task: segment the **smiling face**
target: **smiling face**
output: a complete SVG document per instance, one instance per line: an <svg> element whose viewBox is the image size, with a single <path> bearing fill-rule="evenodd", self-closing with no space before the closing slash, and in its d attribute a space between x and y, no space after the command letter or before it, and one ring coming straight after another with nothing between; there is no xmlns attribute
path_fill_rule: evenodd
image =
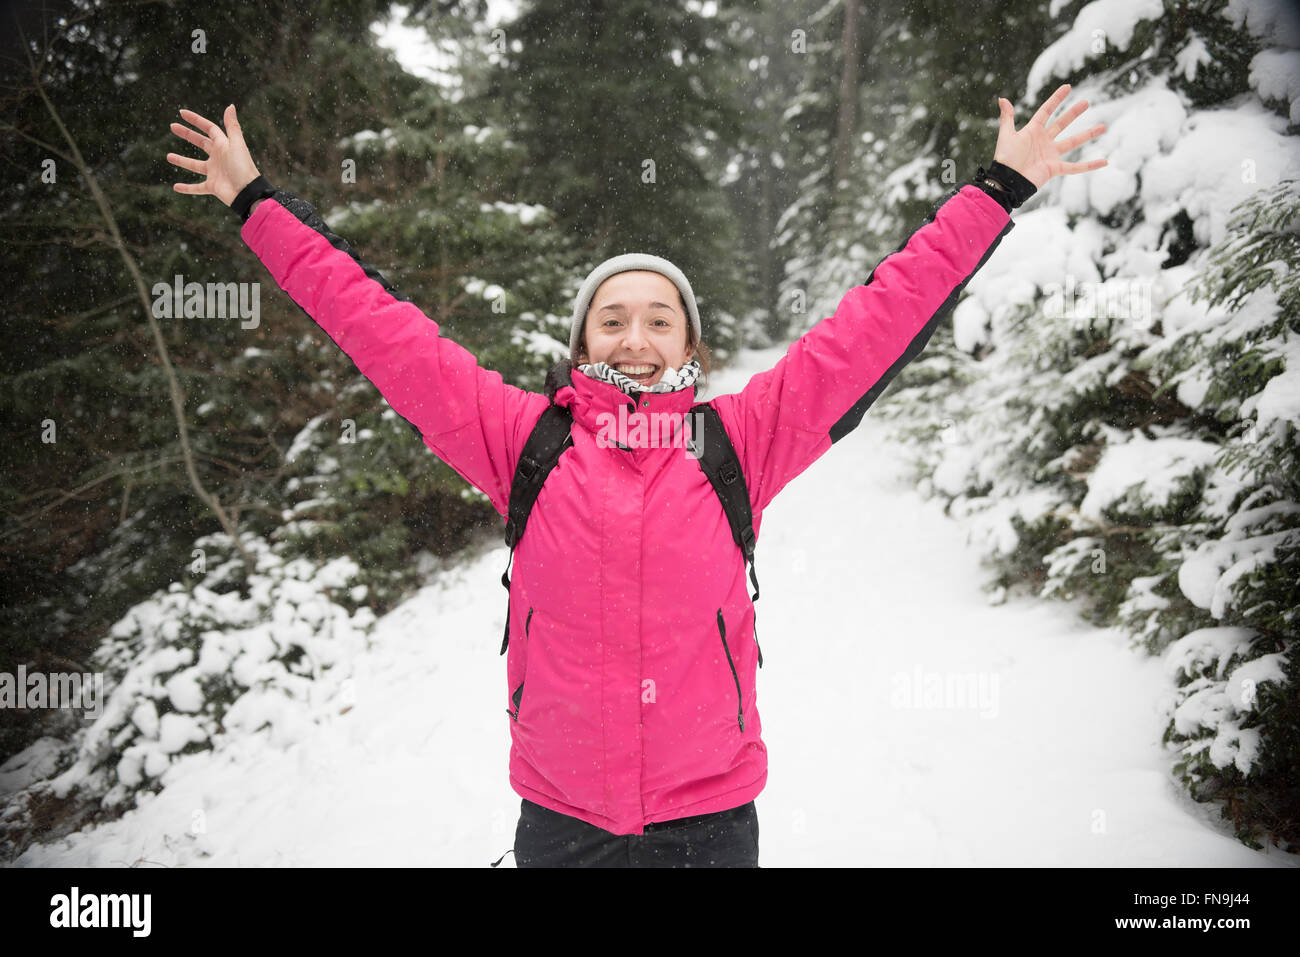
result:
<svg viewBox="0 0 1300 957"><path fill-rule="evenodd" d="M580 363L606 363L638 382L649 385L658 382L668 367L679 369L693 357L694 349L688 344L690 323L677 287L666 277L653 271L635 270L615 274L601 283L591 301L584 328L585 348L579 347Z"/></svg>

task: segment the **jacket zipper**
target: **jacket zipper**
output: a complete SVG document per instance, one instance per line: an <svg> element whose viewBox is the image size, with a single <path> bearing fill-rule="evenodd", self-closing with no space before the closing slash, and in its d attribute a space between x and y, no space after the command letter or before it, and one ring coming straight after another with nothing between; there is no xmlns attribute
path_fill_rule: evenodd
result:
<svg viewBox="0 0 1300 957"><path fill-rule="evenodd" d="M720 607L717 612L717 618L719 630L729 666L736 684L738 703L738 721L740 732L744 732L743 713L743 704L741 688L736 669L727 645L725 633L725 624L722 610Z"/></svg>
<svg viewBox="0 0 1300 957"><path fill-rule="evenodd" d="M524 686L524 680L523 679L520 684L513 692L511 698L514 705L514 712L507 708L507 712L517 723ZM525 637L528 638L531 620L534 609L530 607L526 620L525 627ZM525 647L525 654L527 654L527 644Z"/></svg>

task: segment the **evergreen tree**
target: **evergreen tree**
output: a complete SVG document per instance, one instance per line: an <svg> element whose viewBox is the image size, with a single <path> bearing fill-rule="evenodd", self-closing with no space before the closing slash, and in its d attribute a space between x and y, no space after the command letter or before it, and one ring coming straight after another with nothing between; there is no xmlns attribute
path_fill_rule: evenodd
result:
<svg viewBox="0 0 1300 957"><path fill-rule="evenodd" d="M192 153L166 128L182 105L214 118L236 101L256 160L270 180L302 196L398 288L487 365L521 386L535 388L567 337L567 322L551 313L573 263L545 208L507 203L498 186L517 159L496 115L406 73L373 40L370 24L387 16L387 4L355 0L312 8L215 3L195 22L180 23L153 5L79 3L73 15L26 39L40 71L33 77L22 54L7 63L10 93L0 149L16 185L0 226L18 280L11 294L12 349L4 351L4 402L17 439L3 449L5 521L0 560L8 588L0 671L22 664L84 666L108 625L152 591L177 581L193 586L223 557L193 543L221 527L186 467L168 376L126 263L60 135L57 113L86 162L150 294L174 281L258 284L260 315L251 319L154 314L179 390L196 476L242 534L274 539L284 555L355 556L374 609L381 612L413 582L418 552L449 553L500 523L492 508L395 416L342 352L272 282L238 236L238 219L219 202L178 195L170 184L190 177L165 162L166 152ZM437 20L445 40L481 57L476 23L451 8ZM17 747L33 728L8 724L0 756Z"/></svg>
<svg viewBox="0 0 1300 957"><path fill-rule="evenodd" d="M788 164L798 182L797 197L784 213L775 243L787 266L780 299L792 320L791 336L801 333L834 310L846 290L865 281L871 270L921 224L934 207L991 160L997 133L997 96L1006 96L1023 78L1051 31L1046 0L1018 0L1000 5L996 16L971 16L968 6L944 0L921 0L898 9L876 0L838 0L809 6L797 23L806 33L807 64L801 85L786 114L792 130ZM846 30L851 8L856 36L851 42ZM1032 110L1040 101L1027 100L1017 105Z"/></svg>
<svg viewBox="0 0 1300 957"><path fill-rule="evenodd" d="M1164 740L1175 753L1172 772L1197 800L1216 800L1243 842L1297 844L1300 797L1289 770L1299 762L1294 657L1300 527L1295 389L1297 313L1296 285L1300 162L1275 66L1300 36L1286 31L1282 8L1193 3L1171 0L1160 6L1068 4L1068 27L1029 70L1028 100L1070 81L1109 129L1096 143L1111 165L1091 175L1054 181L1016 215L1016 227L969 286L953 317L954 348L924 355L897 378L893 403L881 403L913 440L920 487L945 499L952 514L966 517L997 569L996 595L1017 589L1074 600L1089 621L1128 628L1138 646L1164 655L1177 684Z"/></svg>
<svg viewBox="0 0 1300 957"><path fill-rule="evenodd" d="M804 119L793 106L810 62L806 49L806 3L764 4L741 24L739 61L745 66L736 73L736 96L744 105L745 125L736 144L719 144L711 163L726 171L721 181L731 208L736 212L741 245L746 251L747 279L755 293L755 322L744 330L744 344L756 348L784 341L791 325L788 305L780 302L785 272L778 235L781 217L796 198L796 183L791 172L796 163Z"/></svg>
<svg viewBox="0 0 1300 957"><path fill-rule="evenodd" d="M741 3L718 4L716 16L685 0L637 0L615 3L604 0L533 0L505 30L501 69L485 95L509 108L508 135L525 149L513 186L518 198L529 197L555 211L557 229L577 241L585 260L571 282L574 294L585 272L610 256L633 251L660 255L678 264L690 279L700 305L704 341L722 357L737 345L739 318L751 308L752 294L743 281L736 226L711 169L704 162L714 145L735 143L742 123L728 77L738 47L731 34Z"/></svg>

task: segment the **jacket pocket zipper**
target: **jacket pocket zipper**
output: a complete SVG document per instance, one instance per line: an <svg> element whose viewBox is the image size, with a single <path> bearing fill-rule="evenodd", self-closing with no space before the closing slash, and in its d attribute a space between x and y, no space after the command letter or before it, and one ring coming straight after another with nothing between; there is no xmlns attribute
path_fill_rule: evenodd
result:
<svg viewBox="0 0 1300 957"><path fill-rule="evenodd" d="M730 668L736 684L738 703L738 721L740 732L744 732L743 713L743 702L741 688L736 669L727 645L725 631L725 624L722 610L720 607L717 612L717 620L721 638Z"/></svg>
<svg viewBox="0 0 1300 957"><path fill-rule="evenodd" d="M514 712L507 708L507 712L517 723L524 687L524 680L521 680L520 685L512 692L511 699L514 705ZM530 608L526 618L525 629L525 636L527 640L529 633L531 620L534 609ZM527 654L527 645L525 645L525 654Z"/></svg>

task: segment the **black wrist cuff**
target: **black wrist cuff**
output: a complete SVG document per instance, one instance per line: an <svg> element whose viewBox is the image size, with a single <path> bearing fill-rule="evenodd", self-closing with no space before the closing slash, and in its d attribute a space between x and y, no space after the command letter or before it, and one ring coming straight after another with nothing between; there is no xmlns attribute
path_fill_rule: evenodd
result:
<svg viewBox="0 0 1300 957"><path fill-rule="evenodd" d="M270 197L277 190L262 176L260 175L242 189L232 202L230 208L246 223L251 213L252 205L259 199Z"/></svg>
<svg viewBox="0 0 1300 957"><path fill-rule="evenodd" d="M978 168L973 184L987 193L999 202L1009 213L1037 192L1037 187L1017 171L994 160L986 171L982 166Z"/></svg>

